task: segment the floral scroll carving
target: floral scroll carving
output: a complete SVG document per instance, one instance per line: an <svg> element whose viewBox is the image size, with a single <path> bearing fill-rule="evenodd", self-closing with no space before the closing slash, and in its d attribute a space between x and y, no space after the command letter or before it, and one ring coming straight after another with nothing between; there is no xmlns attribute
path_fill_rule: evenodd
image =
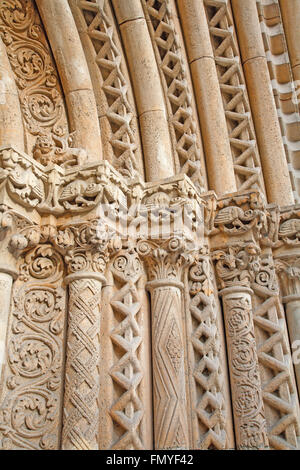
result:
<svg viewBox="0 0 300 470"><path fill-rule="evenodd" d="M65 321L65 309L66 301L65 292L61 285L63 270L63 262L60 256L51 245L40 245L28 252L21 261L21 273L20 279L16 284L13 299L12 313L7 344L7 362L4 374L4 398L0 408L0 441L3 449L45 449L52 450L59 448L61 411L60 398L62 391L62 379L64 355L63 341Z"/></svg>
<svg viewBox="0 0 300 470"><path fill-rule="evenodd" d="M19 95L26 128L31 137L30 142L35 149L34 154L42 164L55 163L60 163L62 150L62 146L57 143L58 139L66 139L68 130L62 93L54 64L37 11L32 0L4 0L0 6L0 34L7 48L7 52L19 91ZM38 156L37 148L53 148L53 157L45 161ZM31 152L32 148L27 149Z"/></svg>
<svg viewBox="0 0 300 470"><path fill-rule="evenodd" d="M230 369L231 377L233 384L232 390L234 415L237 432L238 445L240 449L249 449L254 448L258 449L268 447L268 441L266 431L266 421L265 421L260 379L253 324L251 298L249 294L244 292L232 292L224 295L223 300L226 319L225 322L227 334L229 360L231 365Z"/></svg>

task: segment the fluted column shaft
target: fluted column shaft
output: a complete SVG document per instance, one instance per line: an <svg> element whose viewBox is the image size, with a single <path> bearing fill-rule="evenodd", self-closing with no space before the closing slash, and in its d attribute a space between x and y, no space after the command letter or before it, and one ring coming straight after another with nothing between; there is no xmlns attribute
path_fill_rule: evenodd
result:
<svg viewBox="0 0 300 470"><path fill-rule="evenodd" d="M134 91L141 130L142 142L143 146L147 181L154 181L174 175L174 163L166 111L159 73L156 62L151 40L140 0L132 0L129 2L122 0L113 0L113 4L120 29L125 48Z"/></svg>
<svg viewBox="0 0 300 470"><path fill-rule="evenodd" d="M177 2L185 36L187 50L193 81L202 134L209 180L209 187L219 195L236 191L236 185L230 145L220 89L209 32L208 26L204 9L203 0L177 0Z"/></svg>
<svg viewBox="0 0 300 470"><path fill-rule="evenodd" d="M255 0L232 0L232 5L243 63L245 76L251 105L260 154L266 188L269 202L284 205L293 204L294 200L283 143L267 64L261 33L258 14Z"/></svg>
<svg viewBox="0 0 300 470"><path fill-rule="evenodd" d="M8 57L7 56L6 49L0 36L0 124L0 147L5 146L14 146L19 151L24 151L24 132L21 111L17 88Z"/></svg>
<svg viewBox="0 0 300 470"><path fill-rule="evenodd" d="M71 129L76 132L74 138L74 146L84 148L88 154L89 161L102 160L102 151L101 138L95 98L87 64L75 23L67 0L37 0L37 6L42 17L56 62L66 98Z"/></svg>

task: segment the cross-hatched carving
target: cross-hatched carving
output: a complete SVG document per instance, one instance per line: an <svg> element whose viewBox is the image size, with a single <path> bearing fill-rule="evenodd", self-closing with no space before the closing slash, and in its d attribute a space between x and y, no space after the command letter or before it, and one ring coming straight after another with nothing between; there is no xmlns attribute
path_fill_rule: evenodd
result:
<svg viewBox="0 0 300 470"><path fill-rule="evenodd" d="M66 380L65 386L63 439L62 443L63 449L94 450L99 449L97 440L99 409L98 401L99 391L99 359L100 307L102 283L100 281L86 278L72 281L70 285L69 316L67 347Z"/></svg>
<svg viewBox="0 0 300 470"><path fill-rule="evenodd" d="M188 445L186 414L184 370L183 339L178 322L178 314L181 310L181 306L180 291L176 288L167 286L163 287L154 288L151 297L152 301L153 329L153 367L154 377L153 377L155 417L155 443L156 449L186 449ZM181 355L177 352L182 351Z"/></svg>

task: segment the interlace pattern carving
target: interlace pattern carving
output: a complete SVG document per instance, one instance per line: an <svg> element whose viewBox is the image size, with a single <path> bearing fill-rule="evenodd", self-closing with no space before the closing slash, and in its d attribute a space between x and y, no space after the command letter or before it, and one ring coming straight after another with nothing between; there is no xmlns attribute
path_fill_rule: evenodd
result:
<svg viewBox="0 0 300 470"><path fill-rule="evenodd" d="M21 261L21 275L15 286L13 301L12 315L8 331L7 348L7 362L3 378L3 401L0 408L0 448L5 449L58 450L60 445L62 380L64 352L63 342L64 338L66 296L61 284L63 261L50 245L43 245L31 250Z"/></svg>
<svg viewBox="0 0 300 470"><path fill-rule="evenodd" d="M111 269L115 280L120 286L110 302L116 317L121 315L122 319L112 330L111 339L115 348L120 353L115 355L119 358L110 371L114 383L121 387L122 392L110 410L114 423L122 428L122 433L118 440L112 445L111 449L141 450L145 448L142 424L144 413L144 406L139 394L139 387L144 375L140 357L140 346L143 338L140 312L142 305L137 288L137 284L143 272L140 260L133 249L118 255L113 262Z"/></svg>
<svg viewBox="0 0 300 470"><path fill-rule="evenodd" d="M264 192L264 186L262 178L260 161L252 122L251 115L241 63L240 62L238 46L234 36L234 26L228 0L204 0L208 21L208 23L219 79L220 86L226 118L233 159L237 185L238 190L244 190L252 188L259 188Z"/></svg>
<svg viewBox="0 0 300 470"><path fill-rule="evenodd" d="M115 39L115 28L108 14L108 2L104 1L102 5L94 0L71 2L71 7L79 12L81 22L80 27L85 30L91 42L91 47L95 56L94 60L101 77L101 86L106 102L106 109L105 113L110 129L110 143L113 149L113 153L115 158L113 164L124 176L131 177L138 173L143 174L143 170L139 159L137 141L137 135L135 131L134 119L134 112L128 96L128 83L122 70L124 66L124 59Z"/></svg>
<svg viewBox="0 0 300 470"><path fill-rule="evenodd" d="M189 88L187 72L185 66L179 38L174 25L172 8L169 0L142 0L146 18L147 18L159 68L162 76L162 82L164 87L170 121L175 143L175 150L177 157L177 173L182 173L188 175L202 190L204 189L203 170L201 167L201 152L198 140L196 119L193 112L192 103L192 93Z"/></svg>
<svg viewBox="0 0 300 470"><path fill-rule="evenodd" d="M189 271L188 281L190 303L189 303L191 330L189 337L190 347L192 354L191 360L193 365L193 370L190 379L192 407L192 413L196 415L196 420L192 416L193 422L192 426L193 432L194 448L203 449L223 449L227 447L227 439L225 425L226 413L224 395L224 378L221 368L220 358L221 350L220 335L218 331L217 310L213 293L213 284L208 259L199 258Z"/></svg>

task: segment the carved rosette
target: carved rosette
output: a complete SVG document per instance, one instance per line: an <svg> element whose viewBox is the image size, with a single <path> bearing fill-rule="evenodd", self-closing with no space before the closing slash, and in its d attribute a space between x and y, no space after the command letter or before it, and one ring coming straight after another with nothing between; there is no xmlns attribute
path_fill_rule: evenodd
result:
<svg viewBox="0 0 300 470"><path fill-rule="evenodd" d="M6 354L6 366L4 371L3 400L0 410L0 441L3 449L45 449L52 450L59 449L61 412L60 399L62 392L62 379L64 355L64 349L63 345L65 322L64 314L66 302L65 292L61 285L63 270L63 261L59 254L49 245L39 245L27 253L20 263L20 278L16 283L13 297L12 314L8 330Z"/></svg>
<svg viewBox="0 0 300 470"><path fill-rule="evenodd" d="M227 340L233 409L237 445L239 449L263 449L268 447L268 440L264 408L255 337L251 296L253 292L250 288L251 283L260 278L264 279L260 271L259 247L252 243L245 243L231 246L226 250L214 252L213 258L216 263L216 270L221 291L220 292L223 302L225 327Z"/></svg>
<svg viewBox="0 0 300 470"><path fill-rule="evenodd" d="M184 245L181 240L174 238L159 245L151 243L139 242L138 251L146 260L150 282L148 282L147 287L151 294L152 320L153 383L154 393L154 433L156 449L189 449L188 427L186 410L185 371L185 353L182 304L182 294L183 284L181 280L183 268L186 266L187 260L183 255Z"/></svg>
<svg viewBox="0 0 300 470"><path fill-rule="evenodd" d="M235 423L237 444L240 449L262 449L268 447L268 442L266 430L266 425L259 372L252 315L251 296L251 291L244 288L233 288L223 292L223 301L230 370L230 374L232 386L232 398Z"/></svg>

